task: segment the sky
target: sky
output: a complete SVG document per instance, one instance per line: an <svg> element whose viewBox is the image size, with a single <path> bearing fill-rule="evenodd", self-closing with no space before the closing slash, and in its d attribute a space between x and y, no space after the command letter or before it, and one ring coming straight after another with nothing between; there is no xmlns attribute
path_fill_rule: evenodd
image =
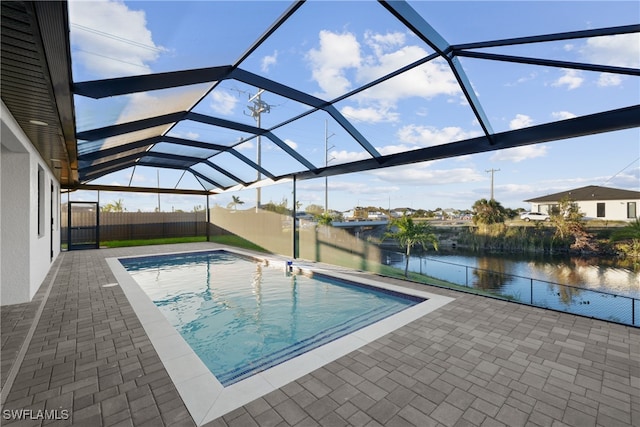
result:
<svg viewBox="0 0 640 427"><path fill-rule="evenodd" d="M492 177L494 198L509 208L529 207L524 200L591 184L640 191L640 129L622 131L335 177L297 182L296 197L303 209L312 204L323 206L327 188L330 209L346 211L356 206L469 209L477 199L490 197ZM207 1L69 1L73 81L81 81L233 64L288 6L288 1ZM375 1L309 1L239 67L325 99L333 99L432 52L431 48L411 33ZM459 59L495 133L638 104L640 100L640 81L637 77L463 58ZM335 104L382 155L413 150L482 135L482 131L445 60L436 60ZM636 1L439 2L417 1L409 2L447 42L455 44L631 24L640 22L640 4ZM115 97L97 101L76 96L78 131L105 126L190 107L208 85L190 87ZM640 33L490 49L494 53L640 68ZM344 163L369 156L331 117L320 111L273 130L285 143L317 165ZM249 109L259 88L227 79L193 108L195 112L253 125L258 124ZM94 180L94 184L156 187L203 188L192 175L173 170L139 167L116 172ZM98 200L103 204L122 199L127 211L152 211L158 207L158 195L81 191L70 194L71 200ZM209 128L194 122L184 122L172 129L169 135L228 145L245 139L241 132ZM261 99L271 108L260 116L261 126L267 129L309 109L305 106L265 91ZM261 143L261 165L278 175L305 169L264 137ZM205 196L182 196L160 195L160 210L189 210L206 204ZM262 187L261 203L294 200L290 182ZM256 204L255 188L210 197L210 204L226 206L234 196L241 198L246 209ZM228 157L224 166L246 179L254 179L256 173ZM255 138L236 145L237 150L253 160L258 153ZM160 143L154 150L168 149ZM183 154L200 155L194 150Z"/></svg>

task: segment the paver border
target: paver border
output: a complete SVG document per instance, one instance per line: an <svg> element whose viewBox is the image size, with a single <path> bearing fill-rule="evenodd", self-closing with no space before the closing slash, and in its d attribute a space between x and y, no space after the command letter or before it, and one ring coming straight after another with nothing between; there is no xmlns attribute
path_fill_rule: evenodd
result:
<svg viewBox="0 0 640 427"><path fill-rule="evenodd" d="M454 300L454 298L390 284L361 277L346 276L332 269L312 268L303 263L296 267L304 271L316 271L341 279L415 296L426 298L425 301L389 317L255 375L224 388L220 383L167 320L118 260L133 257L141 257L176 253L209 252L205 250L172 252L106 258L107 263L138 317L191 415L199 427L251 402L373 341L440 308ZM261 255L271 265L284 265L288 259L282 257ZM237 249L221 248L216 249L256 258L256 254L245 252Z"/></svg>

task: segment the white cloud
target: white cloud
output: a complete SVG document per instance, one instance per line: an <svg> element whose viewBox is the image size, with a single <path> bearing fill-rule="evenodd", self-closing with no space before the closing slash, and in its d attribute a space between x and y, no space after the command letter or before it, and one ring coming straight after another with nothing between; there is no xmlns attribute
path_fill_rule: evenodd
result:
<svg viewBox="0 0 640 427"><path fill-rule="evenodd" d="M581 49L581 53L588 59L594 63L599 64L623 67L636 68L640 67L640 56L638 53L640 50L640 34L635 33L629 34L621 34L609 36L596 37L588 39L586 45Z"/></svg>
<svg viewBox="0 0 640 427"><path fill-rule="evenodd" d="M175 129L172 129L168 134L169 136L179 138L184 138L193 140L197 140L198 139L200 135L196 132L190 131L188 131L184 133L175 131Z"/></svg>
<svg viewBox="0 0 640 427"><path fill-rule="evenodd" d="M220 114L225 115L232 115L238 100L235 96L227 92L217 90L212 92L210 96L211 100L210 106L213 111Z"/></svg>
<svg viewBox="0 0 640 427"><path fill-rule="evenodd" d="M400 141L417 145L421 147L425 147L443 144L451 142L463 140L479 136L482 133L478 131L465 131L458 127L446 127L439 129L431 126L413 125L407 125L398 130L397 135Z"/></svg>
<svg viewBox="0 0 640 427"><path fill-rule="evenodd" d="M273 55L268 55L262 58L261 69L264 72L268 72L271 66L277 64L278 50L274 51Z"/></svg>
<svg viewBox="0 0 640 427"><path fill-rule="evenodd" d="M629 189L629 190L638 191L638 184L640 181L640 167L635 167L630 169L623 171L612 177L606 179L606 183L602 185L610 187Z"/></svg>
<svg viewBox="0 0 640 427"><path fill-rule="evenodd" d="M552 117L555 119L560 120L564 120L574 118L576 117L576 115L567 111L560 111L556 112L552 112Z"/></svg>
<svg viewBox="0 0 640 427"><path fill-rule="evenodd" d="M241 151L256 150L256 146L253 141L255 140L253 139L248 141L240 143L240 144L234 147L236 150Z"/></svg>
<svg viewBox="0 0 640 427"><path fill-rule="evenodd" d="M375 147L381 155L388 155L447 143L476 137L482 134L480 131L465 131L457 127L447 127L440 129L433 127L417 125L409 125L401 128L396 134L401 143ZM341 163L355 161L370 158L370 155L364 151L352 152L343 150L341 151L334 151L329 154Z"/></svg>
<svg viewBox="0 0 640 427"><path fill-rule="evenodd" d="M289 147L293 149L297 149L298 148L298 144L292 140L288 139L285 139L284 141Z"/></svg>
<svg viewBox="0 0 640 427"><path fill-rule="evenodd" d="M495 187L503 194L507 195L520 196L523 194L536 193L538 188L534 185L526 184L505 184L503 185L499 185Z"/></svg>
<svg viewBox="0 0 640 427"><path fill-rule="evenodd" d="M134 182L138 184L146 183L150 182L150 181L149 177L142 173L134 173L132 177L128 177L126 178L131 179L132 182Z"/></svg>
<svg viewBox="0 0 640 427"><path fill-rule="evenodd" d="M364 36L364 46L358 42L357 37L351 33L339 34L324 30L319 33L319 48L310 50L307 55L312 71L312 76L323 92L317 96L333 98L346 92L356 83L362 84L383 76L426 56L428 52L420 46L406 44L406 35L402 33L390 33L382 34L367 32ZM391 109L399 99L411 97L431 98L440 95L458 96L461 92L455 77L444 60L434 60L369 89L357 95L356 100L361 103L368 102L378 103L377 109ZM365 46L369 51L365 52Z"/></svg>
<svg viewBox="0 0 640 427"><path fill-rule="evenodd" d="M340 150L340 151L335 150L330 152L330 157L333 157L337 163L343 163L367 159L372 157L364 151L353 152L353 151Z"/></svg>
<svg viewBox="0 0 640 427"><path fill-rule="evenodd" d="M422 186L431 185L438 185L462 183L475 182L485 180L485 176L474 169L470 168L432 169L430 164L424 163L388 168L371 172L371 174L387 182L399 185L418 185Z"/></svg>
<svg viewBox="0 0 640 427"><path fill-rule="evenodd" d="M387 184L383 185L371 185L371 183L343 182L331 180L329 183L330 190L335 191L345 191L352 194L357 197L363 194L372 194L376 195L383 194L388 194L397 192L401 189L396 186Z"/></svg>
<svg viewBox="0 0 640 427"><path fill-rule="evenodd" d="M597 85L601 87L605 87L616 86L620 85L622 82L622 78L620 75L608 73L601 73L598 80Z"/></svg>
<svg viewBox="0 0 640 427"><path fill-rule="evenodd" d="M337 177L331 177L328 182L329 194L330 202L334 193L341 192L349 194L352 204L348 207L352 207L358 204L358 200L366 204L371 199L368 197L362 197L362 195L376 195L374 196L394 194L400 191L400 187L395 185L383 184L379 185L371 182L358 182L341 180ZM324 203L324 195L319 198L317 192L324 192L325 187L323 181L314 180L308 181L301 181L298 186L298 190L301 194L300 199L310 200L316 203L320 202Z"/></svg>
<svg viewBox="0 0 640 427"><path fill-rule="evenodd" d="M364 36L366 44L373 49L377 56L383 55L383 53L394 49L405 44L406 36L404 33L397 32L384 34L374 33L370 31L367 31Z"/></svg>
<svg viewBox="0 0 640 427"><path fill-rule="evenodd" d="M566 86L568 90L572 90L577 88L581 86L584 81L584 77L581 77L581 73L577 70L565 69L563 75L554 82L553 81L552 85L557 87Z"/></svg>
<svg viewBox="0 0 640 427"><path fill-rule="evenodd" d="M536 72L532 72L527 75L519 78L518 78L515 83L507 83L506 86L511 87L509 86L514 86L528 82L533 80L537 77L537 73Z"/></svg>
<svg viewBox="0 0 640 427"><path fill-rule="evenodd" d="M128 100L127 104L116 121L116 124L118 124L136 120L144 117L148 117L152 115L151 113L147 112L146 107L149 106L154 106L159 107L158 98L148 93L135 93L128 96Z"/></svg>
<svg viewBox="0 0 640 427"><path fill-rule="evenodd" d="M497 152L490 157L490 161L499 161L520 162L524 160L534 159L533 158L546 156L549 147L542 145L530 145L528 146L516 147L497 151Z"/></svg>
<svg viewBox="0 0 640 427"><path fill-rule="evenodd" d="M515 118L511 120L509 124L509 128L512 130L519 129L531 126L533 124L533 120L529 116L521 114L517 114Z"/></svg>
<svg viewBox="0 0 640 427"><path fill-rule="evenodd" d="M202 94L202 85L185 88L178 90L160 91L135 93L125 96L126 104L115 120L115 124L125 123L154 116L172 113L184 108L197 97ZM122 138L115 137L114 140L118 140ZM156 134L159 133L156 128ZM112 140L109 137L107 141ZM154 129L151 129L152 134Z"/></svg>
<svg viewBox="0 0 640 427"><path fill-rule="evenodd" d="M146 26L146 17L144 11L131 10L122 1L104 1L69 1L70 35L75 59L81 64L93 75L100 78L151 73L151 65L166 49L154 43L151 32Z"/></svg>
<svg viewBox="0 0 640 427"><path fill-rule="evenodd" d="M605 65L621 67L634 68L640 67L640 56L638 53L640 50L640 34L634 33L632 34L621 34L609 36L595 37L588 39L585 45L580 49L580 53L591 63ZM621 84L624 78L623 76L609 73L601 73L597 82L598 87L608 87L617 86Z"/></svg>
<svg viewBox="0 0 640 427"><path fill-rule="evenodd" d="M262 137L261 142L261 152L266 152L271 151L280 152L281 148L270 140ZM286 141L282 141L285 142L286 145Z"/></svg>
<svg viewBox="0 0 640 427"><path fill-rule="evenodd" d="M325 96L329 98L333 98L349 90L351 86L350 81L346 78L345 73L346 69L359 67L361 62L360 51L360 45L353 34L349 33L339 34L324 30L319 33L320 44L319 49L313 49L309 51L307 57L311 64L313 77L325 93L320 96Z"/></svg>
<svg viewBox="0 0 640 427"><path fill-rule="evenodd" d="M357 96L359 100L373 100L390 103L395 103L400 99L412 97L432 98L441 95L456 96L461 93L458 83L445 61L441 60L434 60L375 86ZM358 71L358 82L369 82L428 55L425 50L417 46L406 46L397 51L376 57L374 62L363 66Z"/></svg>
<svg viewBox="0 0 640 427"><path fill-rule="evenodd" d="M414 150L422 147L414 145L402 144L397 144L393 145L388 145L381 147L375 147L381 155L387 155Z"/></svg>
<svg viewBox="0 0 640 427"><path fill-rule="evenodd" d="M399 113L388 111L390 109L379 106L375 107L357 108L346 106L340 111L344 116L354 121L358 121L371 123L390 122L397 122L399 118Z"/></svg>
<svg viewBox="0 0 640 427"><path fill-rule="evenodd" d="M546 156L547 152L547 147L542 145L526 145L528 146L509 148L497 151L489 159L492 161L520 162L529 159ZM515 118L509 122L509 129L514 130L528 127L534 124L533 119L525 114L516 114ZM564 111L559 113L553 113L554 115L570 115L571 113Z"/></svg>
<svg viewBox="0 0 640 427"><path fill-rule="evenodd" d="M429 110L425 107L421 107L415 111L414 110L414 114L420 117L425 117L429 115Z"/></svg>

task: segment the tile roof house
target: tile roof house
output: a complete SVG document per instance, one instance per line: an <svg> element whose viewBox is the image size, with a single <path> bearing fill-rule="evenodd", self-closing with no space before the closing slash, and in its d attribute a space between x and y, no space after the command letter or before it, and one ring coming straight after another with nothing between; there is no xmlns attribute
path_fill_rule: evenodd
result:
<svg viewBox="0 0 640 427"><path fill-rule="evenodd" d="M636 191L620 189L591 185L539 197L527 200L525 202L531 203L531 212L538 212L549 213L553 207L558 205L560 201L566 198L577 204L581 212L585 214L585 218L590 219L615 220L631 221L637 218L639 214L638 209L640 205L640 191Z"/></svg>

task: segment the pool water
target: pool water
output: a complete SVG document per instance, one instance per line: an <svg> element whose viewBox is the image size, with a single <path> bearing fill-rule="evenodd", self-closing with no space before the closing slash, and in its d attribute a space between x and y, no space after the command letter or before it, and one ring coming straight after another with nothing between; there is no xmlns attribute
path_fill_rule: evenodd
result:
<svg viewBox="0 0 640 427"><path fill-rule="evenodd" d="M216 377L224 387L232 384L424 301L422 298L344 281L316 274L312 277L285 272L284 265L279 268L270 267L261 262L222 251L121 259L120 262Z"/></svg>

